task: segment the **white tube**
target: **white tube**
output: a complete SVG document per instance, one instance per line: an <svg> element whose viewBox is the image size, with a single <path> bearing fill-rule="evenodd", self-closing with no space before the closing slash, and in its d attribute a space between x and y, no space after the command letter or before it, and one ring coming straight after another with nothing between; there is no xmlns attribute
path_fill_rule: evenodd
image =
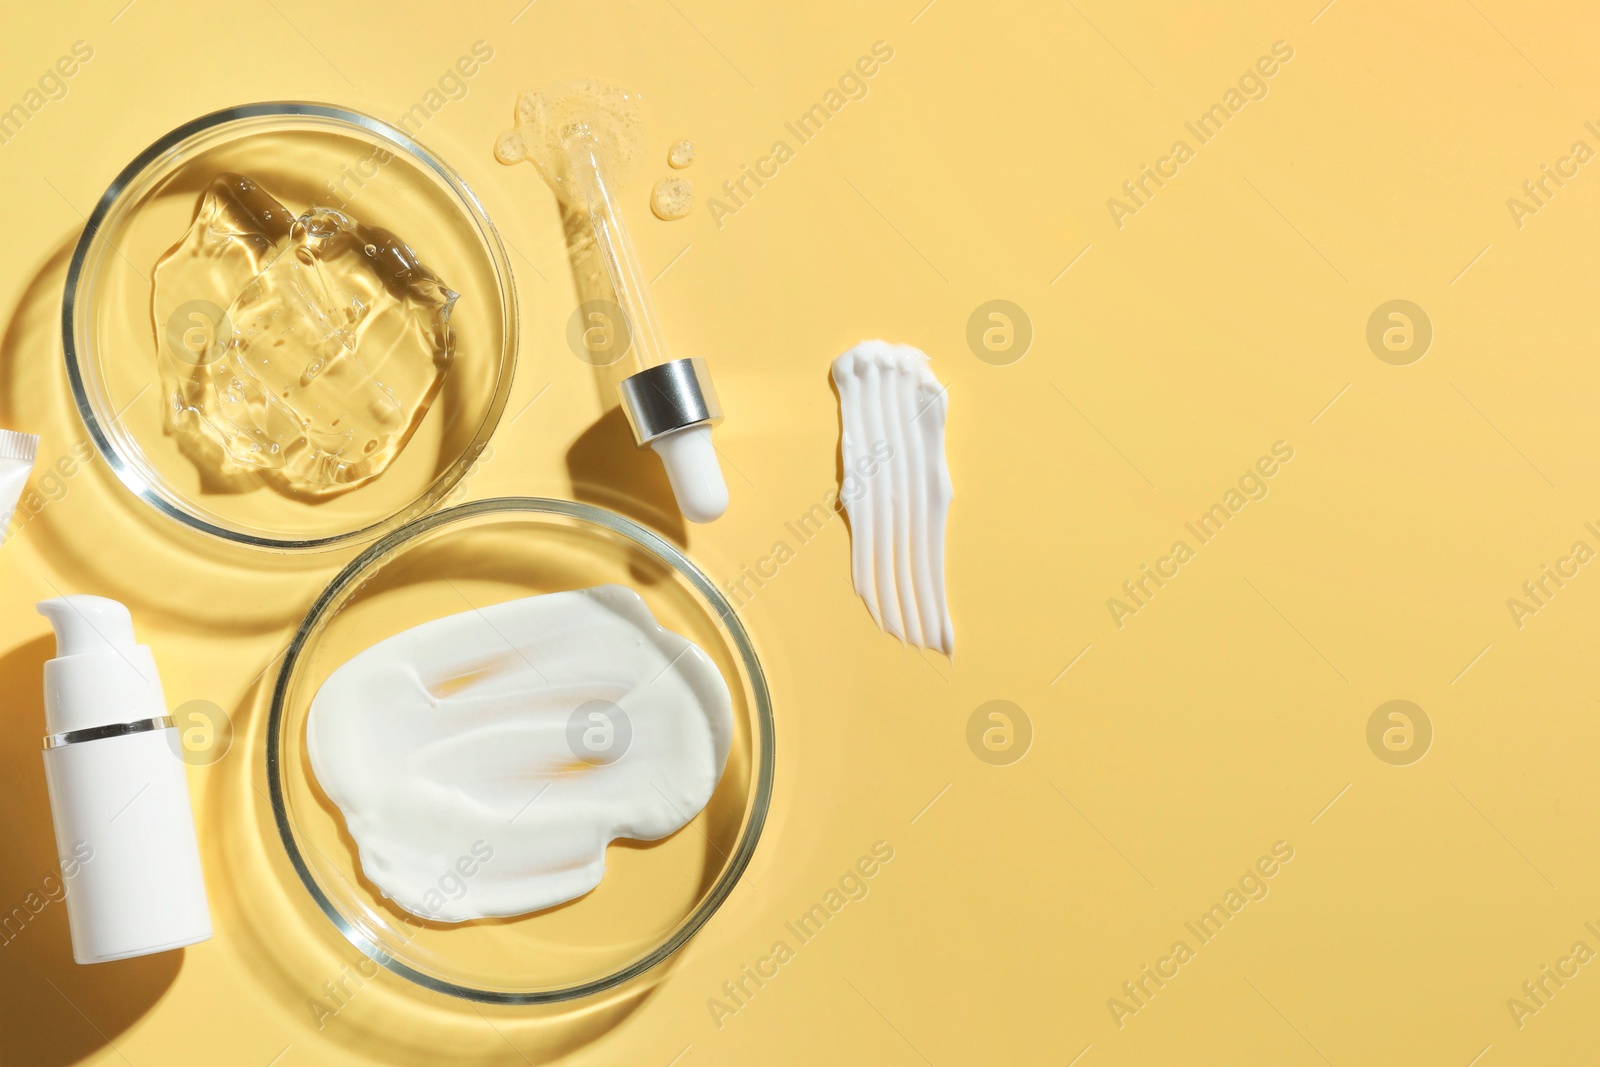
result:
<svg viewBox="0 0 1600 1067"><path fill-rule="evenodd" d="M40 440L38 436L7 430L0 430L0 544L4 543L13 513L32 469Z"/></svg>

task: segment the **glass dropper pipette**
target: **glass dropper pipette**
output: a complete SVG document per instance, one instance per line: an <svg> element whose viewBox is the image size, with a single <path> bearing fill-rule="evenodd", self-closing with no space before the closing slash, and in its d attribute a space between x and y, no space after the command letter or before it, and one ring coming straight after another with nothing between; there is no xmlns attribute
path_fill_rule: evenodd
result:
<svg viewBox="0 0 1600 1067"><path fill-rule="evenodd" d="M618 384L622 405L638 446L650 445L661 458L681 512L687 520L702 524L722 516L728 504L728 492L711 438L711 428L723 415L703 358L672 359L653 306L648 284L633 249L616 198L599 157L594 133L585 124L574 123L562 131L562 144L568 156L570 180L583 203L641 369Z"/></svg>

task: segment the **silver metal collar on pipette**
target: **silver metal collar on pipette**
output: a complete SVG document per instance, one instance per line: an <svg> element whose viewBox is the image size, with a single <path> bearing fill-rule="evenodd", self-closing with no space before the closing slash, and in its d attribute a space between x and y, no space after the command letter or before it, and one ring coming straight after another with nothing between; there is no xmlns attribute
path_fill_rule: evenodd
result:
<svg viewBox="0 0 1600 1067"><path fill-rule="evenodd" d="M713 425L722 419L723 413L705 361L698 356L671 360L645 369L623 380L618 386L625 413L638 445L643 446L667 434L696 425Z"/></svg>

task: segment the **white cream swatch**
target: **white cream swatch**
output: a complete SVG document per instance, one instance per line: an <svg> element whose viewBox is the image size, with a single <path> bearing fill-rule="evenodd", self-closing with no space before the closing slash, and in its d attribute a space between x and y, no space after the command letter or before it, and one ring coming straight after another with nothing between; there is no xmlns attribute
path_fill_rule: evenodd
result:
<svg viewBox="0 0 1600 1067"><path fill-rule="evenodd" d="M520 599L427 622L368 647L331 673L314 698L307 723L307 748L317 781L344 815L366 876L392 901L416 915L445 923L524 914L581 896L602 881L607 844L614 839L659 840L684 826L706 806L724 770L733 728L729 688L704 650L659 626L638 594L622 585L605 586Z"/></svg>
<svg viewBox="0 0 1600 1067"><path fill-rule="evenodd" d="M953 630L945 589L945 530L952 489L943 446L948 396L933 375L927 355L912 347L875 340L862 342L833 361L832 376L840 397L844 478L841 495L851 526L853 583L880 628L911 643L953 655Z"/></svg>

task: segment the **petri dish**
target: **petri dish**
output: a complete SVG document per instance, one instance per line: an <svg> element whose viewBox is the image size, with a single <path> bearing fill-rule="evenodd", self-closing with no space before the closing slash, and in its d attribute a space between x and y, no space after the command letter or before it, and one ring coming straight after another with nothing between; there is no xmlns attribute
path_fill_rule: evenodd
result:
<svg viewBox="0 0 1600 1067"><path fill-rule="evenodd" d="M349 942L383 967L428 989L479 1002L525 1005L570 1000L620 986L663 963L710 919L738 882L757 845L770 802L774 764L773 712L760 662L737 614L711 581L671 544L633 521L592 505L535 498L497 498L452 507L415 520L366 548L323 592L292 639L276 680L268 723L267 768L274 817L290 862L318 907ZM728 684L733 703L734 733L725 771L708 805L688 825L658 842L612 841L606 852L606 873L597 888L573 901L523 916L448 924L425 921L397 907L366 879L342 815L317 784L306 748L306 723L312 698L331 672L371 644L426 621L527 596L610 583L624 584L640 593L659 623L704 648Z"/></svg>
<svg viewBox="0 0 1600 1067"><path fill-rule="evenodd" d="M473 192L452 169L399 128L351 110L316 103L270 102L228 108L193 120L160 138L124 168L97 203L70 261L61 316L66 363L73 398L96 447L121 482L147 504L183 525L232 542L284 552L366 542L423 513L444 498L474 461L499 421L511 386L516 352L517 317L511 271L503 243ZM157 261L184 235L212 178L226 171L250 176L296 214L314 206L331 207L398 234L448 287L460 294L449 318L455 335L454 358L440 388L406 446L382 474L342 494L312 498L286 494L258 475L209 469L186 434L169 429L160 362L182 327L153 322L152 273Z"/></svg>

